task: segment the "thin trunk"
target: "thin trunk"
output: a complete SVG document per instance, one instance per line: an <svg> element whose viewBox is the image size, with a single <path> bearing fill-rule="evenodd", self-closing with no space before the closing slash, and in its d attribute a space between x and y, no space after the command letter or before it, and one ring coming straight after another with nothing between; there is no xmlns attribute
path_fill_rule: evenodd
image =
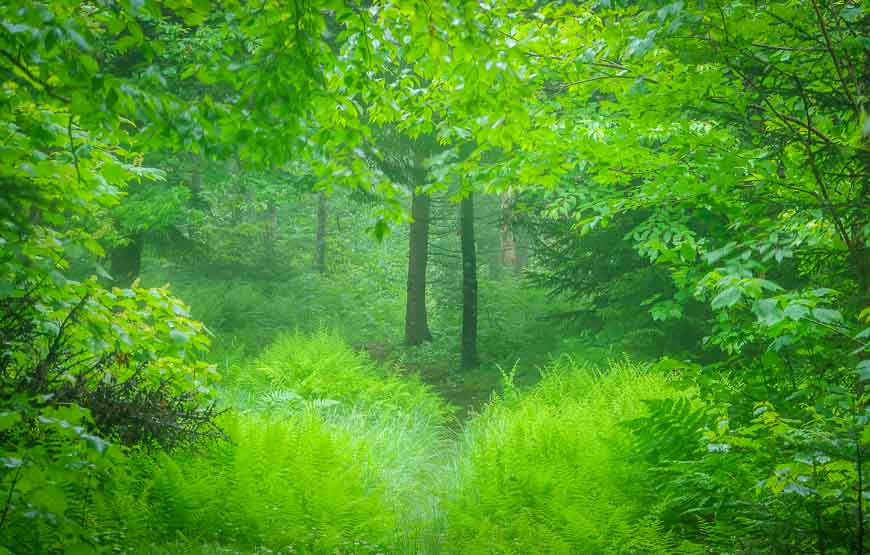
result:
<svg viewBox="0 0 870 555"><path fill-rule="evenodd" d="M500 258L500 262L502 266L512 272L518 271L519 265L517 243L513 228L513 208L515 200L515 195L510 189L500 196L501 216L501 224L500 235L501 241Z"/></svg>
<svg viewBox="0 0 870 555"><path fill-rule="evenodd" d="M194 167L191 172L189 188L191 193L189 201L189 206L196 209L202 210L206 210L208 206L207 201L203 198L202 191L202 177L198 167Z"/></svg>
<svg viewBox="0 0 870 555"><path fill-rule="evenodd" d="M415 192L412 198L412 216L413 220L410 225L407 285L407 296L405 322L405 342L409 345L417 345L432 339L427 320L426 301L426 275L428 259L428 241L430 217L430 197L426 194L419 194Z"/></svg>
<svg viewBox="0 0 870 555"><path fill-rule="evenodd" d="M141 234L133 234L125 244L112 248L109 253L110 265L110 273L114 280L114 285L121 287L128 287L139 275L141 267L141 259L144 246L144 236Z"/></svg>
<svg viewBox="0 0 870 555"><path fill-rule="evenodd" d="M469 195L461 201L460 214L462 266L463 284L462 282L463 301L461 352L461 364L463 369L475 368L480 365L477 348L478 290L476 248L474 230L474 202L473 193Z"/></svg>
<svg viewBox="0 0 870 555"><path fill-rule="evenodd" d="M315 243L314 270L320 273L325 273L326 269L326 227L328 214L327 211L327 201L325 191L319 191L318 196L317 221Z"/></svg>
<svg viewBox="0 0 870 555"><path fill-rule="evenodd" d="M241 168L237 158L229 158L226 163L226 170L230 177L230 182L232 183L234 192L232 201L231 224L235 226L243 222L244 208L247 197L241 175Z"/></svg>
<svg viewBox="0 0 870 555"><path fill-rule="evenodd" d="M864 518L865 510L863 501L864 495L863 458L861 442L857 437L855 442L856 450L857 490L857 538L857 548L856 553L865 553L865 531Z"/></svg>
<svg viewBox="0 0 870 555"><path fill-rule="evenodd" d="M265 243L265 253L269 259L274 259L276 252L276 244L278 225L278 217L277 202L273 199L268 202L267 219L265 227L264 239Z"/></svg>

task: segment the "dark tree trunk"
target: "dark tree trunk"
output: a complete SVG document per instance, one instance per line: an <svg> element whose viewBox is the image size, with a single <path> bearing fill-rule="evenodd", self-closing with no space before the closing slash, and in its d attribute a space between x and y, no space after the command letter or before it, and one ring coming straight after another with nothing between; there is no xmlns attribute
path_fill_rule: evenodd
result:
<svg viewBox="0 0 870 555"><path fill-rule="evenodd" d="M117 246L111 249L109 253L110 265L110 273L113 278L113 285L120 287L128 287L139 275L141 267L141 258L144 245L144 236L141 234L133 234L124 245Z"/></svg>
<svg viewBox="0 0 870 555"><path fill-rule="evenodd" d="M428 257L428 242L430 215L430 197L426 194L420 194L414 193L412 199L412 216L413 220L410 225L407 285L407 297L405 321L405 342L409 345L417 345L432 339L427 320L426 301L426 276Z"/></svg>
<svg viewBox="0 0 870 555"><path fill-rule="evenodd" d="M326 269L326 227L328 214L327 213L327 201L325 191L319 191L318 196L317 221L315 243L314 270L320 273L325 273Z"/></svg>
<svg viewBox="0 0 870 555"><path fill-rule="evenodd" d="M194 167L191 172L189 187L191 195L189 202L189 206L195 209L204 211L208 208L208 204L202 194L202 179L200 171L198 167ZM194 163L198 163L196 160Z"/></svg>
<svg viewBox="0 0 870 555"><path fill-rule="evenodd" d="M462 268L463 311L462 316L461 359L461 365L463 369L475 368L480 365L477 349L478 293L476 248L474 230L474 197L471 193L461 201L460 214Z"/></svg>

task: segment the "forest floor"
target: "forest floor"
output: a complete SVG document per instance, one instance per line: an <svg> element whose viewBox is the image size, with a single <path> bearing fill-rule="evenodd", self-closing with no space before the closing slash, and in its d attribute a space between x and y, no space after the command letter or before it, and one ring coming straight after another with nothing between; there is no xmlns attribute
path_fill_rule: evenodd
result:
<svg viewBox="0 0 870 555"><path fill-rule="evenodd" d="M467 370L456 370L448 361L421 363L392 361L388 358L379 360L373 357L380 366L399 365L404 373L417 374L454 408L457 425L461 424L481 409L493 396L502 392L504 381L508 376L492 368L481 367ZM527 387L534 385L540 378L540 373L536 366L515 366L511 378L516 386Z"/></svg>

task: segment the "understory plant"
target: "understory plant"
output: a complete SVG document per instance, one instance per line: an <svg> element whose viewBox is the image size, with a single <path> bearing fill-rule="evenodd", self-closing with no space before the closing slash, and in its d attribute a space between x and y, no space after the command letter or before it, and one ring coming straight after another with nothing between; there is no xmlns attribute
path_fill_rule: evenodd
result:
<svg viewBox="0 0 870 555"><path fill-rule="evenodd" d="M455 469L456 481L448 503L449 524L447 553L671 553L691 547L665 531L657 516L639 500L637 478L645 468L630 461L631 435L623 423L646 413L646 399L668 399L680 396L664 377L650 373L646 367L616 362L601 372L565 357L545 369L541 382L524 396L506 383L505 395L494 399L464 430Z"/></svg>

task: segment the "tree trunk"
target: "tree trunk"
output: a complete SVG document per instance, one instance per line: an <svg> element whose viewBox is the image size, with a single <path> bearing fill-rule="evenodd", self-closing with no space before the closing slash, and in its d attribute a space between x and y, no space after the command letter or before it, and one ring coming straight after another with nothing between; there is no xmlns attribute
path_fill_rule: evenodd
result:
<svg viewBox="0 0 870 555"><path fill-rule="evenodd" d="M412 199L412 216L413 220L410 225L408 269L407 280L407 296L405 322L405 343L409 345L417 345L432 339L427 320L426 301L426 276L428 257L428 241L430 217L430 197L426 194L414 193Z"/></svg>
<svg viewBox="0 0 870 555"><path fill-rule="evenodd" d="M264 232L265 252L270 261L274 261L276 254L276 245L278 230L278 210L277 203L274 199L270 199L268 203L267 215Z"/></svg>
<svg viewBox="0 0 870 555"><path fill-rule="evenodd" d="M515 195L510 189L500 196L501 216L500 240L501 238L500 261L502 266L512 272L518 271L519 263L517 243L513 228L513 207L515 200Z"/></svg>
<svg viewBox="0 0 870 555"><path fill-rule="evenodd" d="M461 365L463 369L475 368L480 365L477 349L478 290L476 248L474 232L474 197L471 193L461 201L460 216L462 267L463 312L462 317L461 358Z"/></svg>
<svg viewBox="0 0 870 555"><path fill-rule="evenodd" d="M208 204L202 194L202 178L201 173L198 167L194 167L191 171L189 186L190 193L189 206L196 209L205 211L208 207ZM202 163L195 160L195 164Z"/></svg>
<svg viewBox="0 0 870 555"><path fill-rule="evenodd" d="M229 175L229 183L231 183L233 188L231 216L230 221L233 226L241 224L244 218L244 207L249 196L244 185L241 174L241 167L237 158L231 158L226 161L226 170Z"/></svg>
<svg viewBox="0 0 870 555"><path fill-rule="evenodd" d="M322 274L326 272L326 239L327 209L327 201L325 191L318 191L318 197L317 220L315 243L314 270Z"/></svg>
<svg viewBox="0 0 870 555"><path fill-rule="evenodd" d="M113 278L113 285L120 287L128 287L139 275L141 267L141 258L144 245L144 236L141 234L133 234L128 240L126 244L117 246L111 249L109 253L110 265L110 273Z"/></svg>

